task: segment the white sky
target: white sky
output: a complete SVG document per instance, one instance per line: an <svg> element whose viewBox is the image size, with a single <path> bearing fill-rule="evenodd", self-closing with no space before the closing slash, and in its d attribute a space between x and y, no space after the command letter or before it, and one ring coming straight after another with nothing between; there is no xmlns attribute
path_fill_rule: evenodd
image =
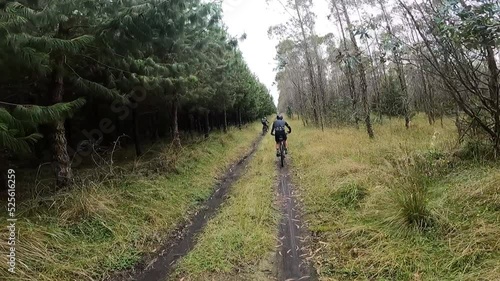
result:
<svg viewBox="0 0 500 281"><path fill-rule="evenodd" d="M286 22L290 16L284 9L277 0L270 0L269 6L265 0L223 0L223 21L228 27L229 33L234 36L239 36L246 32L248 39L238 44L249 67L270 90L276 105L278 101L278 92L276 86L272 86L276 74L273 70L276 64L274 60L276 53L276 46L279 40L273 39L269 39L267 32L269 27ZM317 35L321 35L331 32L336 33L337 28L330 22L326 18L329 13L328 0L315 0L313 12L317 15L316 28ZM285 4L287 0L280 0Z"/></svg>

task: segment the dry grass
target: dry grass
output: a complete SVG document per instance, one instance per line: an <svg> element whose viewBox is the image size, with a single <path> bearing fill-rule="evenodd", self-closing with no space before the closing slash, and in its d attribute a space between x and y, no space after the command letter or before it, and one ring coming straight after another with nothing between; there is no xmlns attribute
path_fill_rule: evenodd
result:
<svg viewBox="0 0 500 281"><path fill-rule="evenodd" d="M307 221L316 238L312 251L317 251L314 262L322 280L496 280L500 270L500 211L499 184L500 168L496 165L456 159L451 152L455 150L455 129L451 120L445 120L444 127L427 125L423 116L417 116L410 130L405 130L403 120L386 120L384 124L375 126L376 140L369 140L364 131L348 128L320 130L302 127L299 121L291 121L295 131L290 143L292 151L301 151L294 156L294 170L304 201Z"/></svg>
<svg viewBox="0 0 500 281"><path fill-rule="evenodd" d="M99 280L106 277L110 273L132 267L147 253L155 252L167 236L195 210L198 205L210 195L217 176L223 172L228 165L243 155L259 134L259 126L255 124L241 131L234 130L227 134L213 133L209 139L186 146L173 156L170 150L163 151L171 156L150 157L131 163L122 163L115 167L115 175L111 178L102 177L103 166L97 170L88 170L89 176L80 181L80 185L70 190L42 196L36 193L26 194L18 203L17 217L18 241L16 248L18 255L16 274L12 276L3 265L0 271L0 280ZM0 251L6 254L8 245L4 231L0 244ZM150 161L166 164L157 171L152 170ZM171 170L172 163L167 161L175 157L175 171L166 174L164 167ZM2 255L1 262L5 264L6 255ZM0 217L4 222L6 217Z"/></svg>

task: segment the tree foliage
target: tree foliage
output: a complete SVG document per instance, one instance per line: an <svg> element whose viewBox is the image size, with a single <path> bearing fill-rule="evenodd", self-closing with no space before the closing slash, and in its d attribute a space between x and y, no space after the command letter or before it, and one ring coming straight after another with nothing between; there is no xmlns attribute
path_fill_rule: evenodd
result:
<svg viewBox="0 0 500 281"><path fill-rule="evenodd" d="M42 136L35 127L42 123L52 124L55 129L42 132L44 136L53 135L36 146L43 150L52 147L58 177L71 178L71 162L69 157L74 158L79 141L92 141L86 131L99 130L103 119L110 121L114 130L105 134L103 144L109 143L122 134L128 134L135 144L137 153L141 153L140 144L143 139L170 135L180 146L182 131L207 133L214 129L247 122L276 111L268 90L248 68L238 48L238 39L230 36L221 20L221 5L195 0L182 0L159 1L155 0L89 1L52 0L11 2L0 8L0 99L13 106L1 110L0 129L3 138L0 146L15 154L25 150ZM88 101L84 106L82 97ZM69 181L60 181L64 185Z"/></svg>
<svg viewBox="0 0 500 281"><path fill-rule="evenodd" d="M281 111L291 108L301 116L305 124L325 124L329 126L348 124L359 126L360 117L364 116L367 130L370 136L370 109L381 123L385 116L404 116L406 128L411 129L411 119L419 110L427 115L431 126L435 123L436 117L455 116L461 141L467 137L477 140L486 139L496 151L500 151L499 55L500 33L500 6L497 1L454 0L436 1L413 1L399 0L395 2L382 0L370 1L348 0L330 1L331 14L327 17L334 22L337 29L323 36L315 35L315 17L311 10L312 1L289 1L287 6L282 6L289 12L291 24L272 27L269 33L279 37L277 61L277 82L280 93L279 106Z"/></svg>

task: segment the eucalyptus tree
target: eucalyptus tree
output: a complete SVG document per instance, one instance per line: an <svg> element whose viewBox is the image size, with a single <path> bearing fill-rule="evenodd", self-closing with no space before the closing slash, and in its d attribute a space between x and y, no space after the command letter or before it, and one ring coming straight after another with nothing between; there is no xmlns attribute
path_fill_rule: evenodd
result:
<svg viewBox="0 0 500 281"><path fill-rule="evenodd" d="M283 111L288 105L292 104L301 117L305 125L310 117L310 104L312 104L310 97L307 93L307 67L304 62L304 54L299 46L298 47L293 40L289 39L280 42L277 47L277 54L276 59L278 63L277 68L278 72L276 76L277 87L280 92L280 96L278 106L280 111Z"/></svg>
<svg viewBox="0 0 500 281"><path fill-rule="evenodd" d="M338 7L336 1L332 1L330 2L332 13L330 16L335 15L339 25L339 29L342 36L342 49L338 48L336 57L335 61L342 64L343 66L342 68L346 76L352 103L352 109L354 120L357 126L359 122L358 109L358 102L359 98L356 90L353 65L354 67L354 57L349 50L347 38L346 39L344 24Z"/></svg>
<svg viewBox="0 0 500 281"><path fill-rule="evenodd" d="M306 73L308 80L309 91L308 92L310 96L312 117L314 125L318 126L323 123L321 108L322 108L320 96L324 95L320 87L316 70L320 69L319 66L314 66L314 57L316 53L312 41L314 37L314 15L311 10L312 2L311 0L295 0L291 1L288 1L286 6L283 7L291 17L288 24L284 24L272 27L269 30L269 34L279 37L282 40L290 39L301 48L305 62L306 68Z"/></svg>
<svg viewBox="0 0 500 281"><path fill-rule="evenodd" d="M408 15L427 51L419 53L429 64L445 86L447 91L468 118L467 123L469 127L475 127L488 136L497 155L500 150L500 120L499 75L497 56L500 43L500 6L497 1L444 1L438 4L430 3L425 3L409 5L404 0L398 0L399 4ZM472 135L473 138L480 138L480 135Z"/></svg>
<svg viewBox="0 0 500 281"><path fill-rule="evenodd" d="M365 67L362 60L362 54L360 49L357 43L356 34L354 27L352 23L348 12L347 5L345 0L340 0L338 4L340 5L339 9L343 12L344 19L347 25L347 28L353 49L353 55L356 61L356 67L358 71L358 75L360 83L360 89L361 101L363 108L364 116L364 120L367 132L370 138L374 138L374 134L372 126L370 112L371 112L366 79L366 72ZM337 5L337 3L333 3L333 5Z"/></svg>
<svg viewBox="0 0 500 281"><path fill-rule="evenodd" d="M392 54L393 59L396 66L397 74L400 87L403 97L405 125L406 128L409 128L411 119L411 102L410 97L408 93L408 89L403 63L403 44L395 34L391 19L387 11L387 2L384 0L377 0L380 7L382 11L382 16L384 19L386 27L386 35L384 45Z"/></svg>
<svg viewBox="0 0 500 281"><path fill-rule="evenodd" d="M372 88L375 93L373 102L375 110L379 113L379 118L381 122L382 116L380 108L381 92L380 86L381 82L380 66L382 63L382 67L384 78L386 80L385 62L380 62L377 58L380 54L375 47L373 51L371 46L374 42L378 48L378 35L377 31L379 23L377 22L376 18L365 14L362 17L359 12L359 7L357 7L359 17L365 19L362 23L357 32L365 43L370 63L372 77ZM376 41L370 40L372 32Z"/></svg>

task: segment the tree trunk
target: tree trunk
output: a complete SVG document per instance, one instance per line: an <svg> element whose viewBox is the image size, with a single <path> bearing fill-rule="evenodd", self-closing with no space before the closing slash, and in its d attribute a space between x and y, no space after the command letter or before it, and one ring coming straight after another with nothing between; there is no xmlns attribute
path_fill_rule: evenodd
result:
<svg viewBox="0 0 500 281"><path fill-rule="evenodd" d="M224 106L223 115L224 115L223 118L224 119L223 122L223 129L224 133L227 133L228 124L227 123L227 113L226 106Z"/></svg>
<svg viewBox="0 0 500 281"><path fill-rule="evenodd" d="M435 121L434 105L434 101L432 92L428 86L428 83L427 83L425 74L424 74L422 65L420 65L420 72L422 79L424 92L424 96L427 97L427 101L424 101L424 104L426 104L429 123L430 125L434 125Z"/></svg>
<svg viewBox="0 0 500 281"><path fill-rule="evenodd" d="M64 120L60 120L55 122L53 130L53 145L52 143L54 165L56 177L56 185L60 188L66 187L71 184L72 174L71 164L67 149L67 141L65 133ZM64 92L63 71L63 66L65 58L64 55L59 54L55 56L55 61L56 65L53 72L52 104L62 103Z"/></svg>
<svg viewBox="0 0 500 281"><path fill-rule="evenodd" d="M402 93L403 91L404 99L404 107L405 123L405 127L408 129L410 126L411 119L410 114L410 103L406 82L404 75L404 70L402 65L399 61L399 63L396 63L398 72L398 78L400 82ZM400 58L396 60L400 61Z"/></svg>
<svg viewBox="0 0 500 281"><path fill-rule="evenodd" d="M498 79L499 74L499 70L496 62L495 55L493 49L490 45L486 45L486 55L488 63L489 77L488 85L491 103L493 108L494 130L493 141L495 153L495 159L500 152L500 102L499 83Z"/></svg>
<svg viewBox="0 0 500 281"><path fill-rule="evenodd" d="M208 109L205 113L205 120L204 133L204 137L207 138L209 137L210 126L209 115L210 117Z"/></svg>
<svg viewBox="0 0 500 281"><path fill-rule="evenodd" d="M191 139L193 139L194 135L193 136L193 131L195 131L195 119L193 115L194 114L189 113L188 117L189 119L189 134Z"/></svg>
<svg viewBox="0 0 500 281"><path fill-rule="evenodd" d="M464 133L460 120L460 106L457 102L457 104L455 112L455 123L457 130L459 138L458 139L459 144L462 143L463 137L464 137Z"/></svg>
<svg viewBox="0 0 500 281"><path fill-rule="evenodd" d="M305 55L307 66L310 81L312 98L313 116L316 127L319 125L319 116L317 110L317 99L316 86L314 80L313 67L309 52L309 49L307 41L307 37L305 32L304 25L297 1L295 0L295 7L299 22L301 30L301 32L304 42Z"/></svg>
<svg viewBox="0 0 500 281"><path fill-rule="evenodd" d="M180 136L178 122L178 103L177 98L174 98L173 107L173 143L178 149L181 145Z"/></svg>
<svg viewBox="0 0 500 281"><path fill-rule="evenodd" d="M149 132L149 136L152 144L155 143L156 139L155 127L156 129L157 127L155 124L155 113L150 113L152 114L148 114Z"/></svg>
<svg viewBox="0 0 500 281"><path fill-rule="evenodd" d="M379 101L381 94L380 96L380 91L378 82L380 79L380 77L378 77L374 62L374 59L371 50L369 43L368 45L368 40L366 40L366 44L370 59L370 64L372 68L372 76L375 93L377 100L377 107L376 107L380 114Z"/></svg>
<svg viewBox="0 0 500 281"><path fill-rule="evenodd" d="M410 126L411 119L410 112L410 99L408 94L405 76L401 58L398 49L394 53L397 75L404 98L404 107L405 127L408 129ZM379 0L379 1L386 24L387 31L394 39L395 37L393 33L386 10L383 2Z"/></svg>
<svg viewBox="0 0 500 281"><path fill-rule="evenodd" d="M368 97L366 79L366 75L365 68L361 60L361 53L356 40L352 27L344 0L341 0L344 15L347 23L350 36L358 62L357 66L358 68L358 72L360 80L361 95L365 117L365 123L368 134L370 138L374 138L374 134L371 122L370 109Z"/></svg>
<svg viewBox="0 0 500 281"><path fill-rule="evenodd" d="M238 107L237 115L239 116L237 116L238 120L238 126L239 130L243 129L241 128L242 124L241 113L241 107Z"/></svg>
<svg viewBox="0 0 500 281"><path fill-rule="evenodd" d="M196 119L197 132L200 134L202 133L202 127L200 115L201 114L197 114Z"/></svg>
<svg viewBox="0 0 500 281"><path fill-rule="evenodd" d="M357 102L358 98L356 93L354 76L351 64L348 62L346 62L346 74L349 87L353 113L356 126L359 130L359 119L357 111ZM344 53L348 54L348 50L346 38L342 21L339 10L336 4L337 3L332 2L333 5L336 11L337 16L340 26L342 36L343 40L344 49Z"/></svg>
<svg viewBox="0 0 500 281"><path fill-rule="evenodd" d="M321 101L320 110L320 123L322 131L324 131L324 119L326 99L326 91L323 82L324 82L323 75L323 69L317 46L318 45L314 42L313 41L314 50L316 59L318 76L318 83L321 96L320 103Z"/></svg>
<svg viewBox="0 0 500 281"><path fill-rule="evenodd" d="M388 82L388 80L386 67L385 62L385 57L383 62L381 61L380 63L382 67L382 73L384 77L384 82L387 88ZM379 112L379 116L381 123L382 121L382 116L383 118L382 110L381 106L382 106L380 93L379 91L379 96L377 96L377 109ZM375 40L378 47L379 45L378 35L376 31L375 30Z"/></svg>
<svg viewBox="0 0 500 281"><path fill-rule="evenodd" d="M138 129L139 125L138 124L137 108L133 108L132 111L133 135L133 139L135 147L136 152L136 156L141 156L142 154L142 152L140 144L140 139Z"/></svg>
<svg viewBox="0 0 500 281"><path fill-rule="evenodd" d="M159 140L160 136L159 135L159 128L160 122L159 115L159 111L156 111L155 115L154 116L154 135L155 141Z"/></svg>

